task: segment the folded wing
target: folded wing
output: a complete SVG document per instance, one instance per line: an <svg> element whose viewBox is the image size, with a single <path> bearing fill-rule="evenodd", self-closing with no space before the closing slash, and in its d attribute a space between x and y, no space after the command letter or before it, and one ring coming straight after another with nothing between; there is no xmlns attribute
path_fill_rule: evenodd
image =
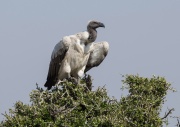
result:
<svg viewBox="0 0 180 127"><path fill-rule="evenodd" d="M49 69L47 77L47 80L44 86L48 88L49 90L57 81L58 71L59 71L62 60L63 60L68 49L68 46L65 46L62 40L60 42L55 45L57 46L55 46L51 56L51 60L49 65Z"/></svg>
<svg viewBox="0 0 180 127"><path fill-rule="evenodd" d="M56 84L59 79L58 80L58 76L60 69L62 63L65 58L67 51L74 46L74 44L80 45L80 43L84 43L87 39L89 35L88 34L87 32L81 32L74 35L71 35L63 37L61 41L55 45L54 49L51 56L51 60L49 65L49 69L47 77L47 80L45 84L43 85L49 89L54 85ZM71 53L73 53L72 51ZM71 55L70 53L69 55ZM61 71L60 73L62 73Z"/></svg>

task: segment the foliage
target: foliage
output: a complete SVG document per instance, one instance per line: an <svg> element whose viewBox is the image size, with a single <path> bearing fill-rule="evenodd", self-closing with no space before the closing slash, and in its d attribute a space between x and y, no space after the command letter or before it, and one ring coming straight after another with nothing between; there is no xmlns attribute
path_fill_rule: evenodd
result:
<svg viewBox="0 0 180 127"><path fill-rule="evenodd" d="M30 99L32 103L29 105L23 103L19 101L14 105L14 109L9 109L9 114L5 113L4 115L6 119L0 124L0 126L7 127L68 127L112 127L110 126L119 127L160 127L165 121L159 116L162 106L165 100L165 96L170 88L170 84L166 82L164 78L160 77L144 78L137 75L125 75L123 82L128 90L129 90L129 94L125 97L121 97L120 101L117 100L108 96L105 87L99 87L96 91L91 91L91 83L87 82L84 78L81 85L75 85L71 82L67 81L57 85L50 91L43 89L37 86L37 89L32 91L30 94Z"/></svg>

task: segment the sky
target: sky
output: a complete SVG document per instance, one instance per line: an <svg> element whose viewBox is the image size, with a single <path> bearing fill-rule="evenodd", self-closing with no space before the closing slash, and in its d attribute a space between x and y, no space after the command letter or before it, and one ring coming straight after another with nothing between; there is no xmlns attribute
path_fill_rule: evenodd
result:
<svg viewBox="0 0 180 127"><path fill-rule="evenodd" d="M101 41L106 41L110 44L110 49L106 58L100 66L88 72L93 78L94 88L106 85L109 95L114 97L120 100L121 95L127 94L119 89L122 87L122 75L131 74L138 74L144 77L152 77L152 75L165 77L168 82L178 91L176 93L168 92L161 116L163 116L167 108L176 108L172 115L173 116L180 116L180 100L178 99L180 95L180 82L179 78L180 64L179 54L180 40L180 0L119 0L109 1L97 0L86 1L82 0L74 1L66 0L68 1L56 0L51 1L45 0L15 0L1 0L0 3L0 77L1 84L0 95L0 113L3 113L13 106L16 101L21 101L28 104L30 92L36 88L36 82L41 88L44 84L47 76L51 53L56 43L60 41L63 36L70 35L86 30L87 23L91 20L97 20L103 22L106 27L97 29L98 35L96 42ZM171 126L173 126L177 123L176 119L172 119L169 121ZM5 118L0 114L0 121Z"/></svg>

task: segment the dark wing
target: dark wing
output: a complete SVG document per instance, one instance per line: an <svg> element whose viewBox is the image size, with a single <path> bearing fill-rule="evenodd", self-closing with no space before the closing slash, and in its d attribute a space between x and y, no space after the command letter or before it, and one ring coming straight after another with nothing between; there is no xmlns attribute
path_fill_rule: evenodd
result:
<svg viewBox="0 0 180 127"><path fill-rule="evenodd" d="M105 58L107 54L109 49L109 45L108 42L103 41L105 42L101 42L95 43L93 44L93 48L90 54L87 65L86 66L85 73L91 69L92 68L100 65L101 63Z"/></svg>
<svg viewBox="0 0 180 127"><path fill-rule="evenodd" d="M43 85L49 89L47 90L51 89L52 86L55 85L58 79L57 78L61 63L64 58L66 53L68 49L68 47L69 46L65 45L63 41L60 41L60 42L55 45L57 46L55 46L51 56L51 60L49 65L49 69L47 77L47 80L45 84Z"/></svg>

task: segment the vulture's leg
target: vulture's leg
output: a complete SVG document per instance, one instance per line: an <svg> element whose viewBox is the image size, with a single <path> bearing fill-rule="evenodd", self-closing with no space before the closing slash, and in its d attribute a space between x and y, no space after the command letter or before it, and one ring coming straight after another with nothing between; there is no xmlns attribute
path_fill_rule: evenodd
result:
<svg viewBox="0 0 180 127"><path fill-rule="evenodd" d="M84 76L84 71L86 66L83 66L78 72L76 79L77 77L77 84L81 84L81 82L80 82L82 77Z"/></svg>
<svg viewBox="0 0 180 127"><path fill-rule="evenodd" d="M68 79L72 78L71 77L70 73L66 74L68 75Z"/></svg>
<svg viewBox="0 0 180 127"><path fill-rule="evenodd" d="M77 82L77 84L80 84L81 79L78 75Z"/></svg>

